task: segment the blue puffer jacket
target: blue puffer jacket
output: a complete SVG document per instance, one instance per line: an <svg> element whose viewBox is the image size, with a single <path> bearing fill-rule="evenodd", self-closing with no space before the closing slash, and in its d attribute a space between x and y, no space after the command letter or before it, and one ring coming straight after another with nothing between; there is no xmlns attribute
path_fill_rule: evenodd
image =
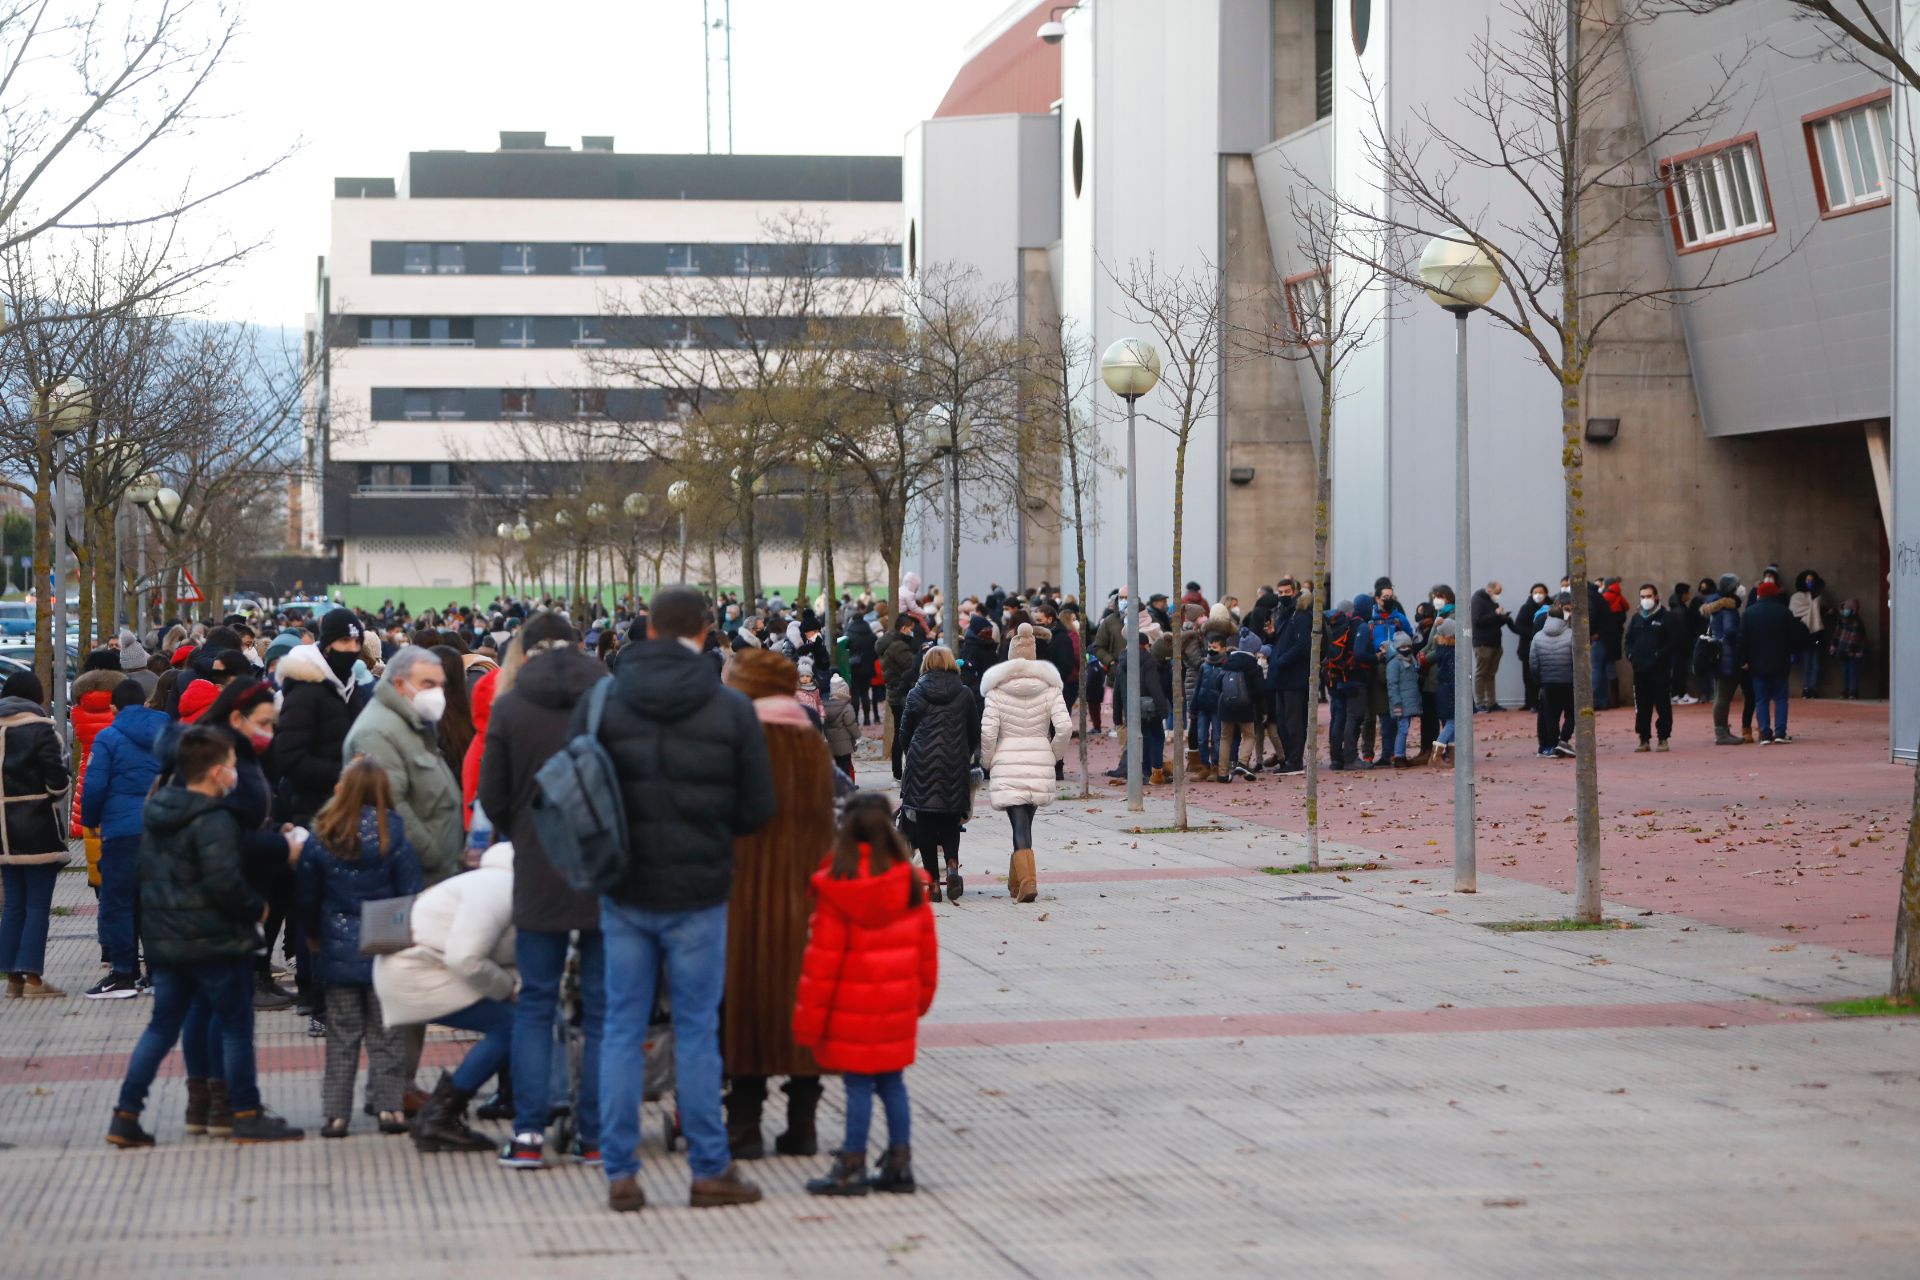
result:
<svg viewBox="0 0 1920 1280"><path fill-rule="evenodd" d="M358 856L350 859L338 855L314 835L304 845L298 867L298 896L310 939L319 939L319 978L325 985L372 985L373 958L359 953L361 906L366 902L417 894L425 887L420 866L398 813L388 811L388 853L381 857L376 811L369 805L361 812Z"/></svg>
<svg viewBox="0 0 1920 1280"><path fill-rule="evenodd" d="M1405 716L1418 716L1421 706L1421 676L1418 659L1412 652L1403 655L1397 652L1388 666L1387 679L1390 709L1397 706Z"/></svg>
<svg viewBox="0 0 1920 1280"><path fill-rule="evenodd" d="M163 712L140 705L124 707L96 738L88 760L81 800L81 825L98 829L103 840L140 836L146 799L160 768L154 745L171 722Z"/></svg>
<svg viewBox="0 0 1920 1280"><path fill-rule="evenodd" d="M1216 715L1219 709L1219 695L1222 676L1224 656L1210 653L1201 668L1193 699L1192 711L1200 715Z"/></svg>

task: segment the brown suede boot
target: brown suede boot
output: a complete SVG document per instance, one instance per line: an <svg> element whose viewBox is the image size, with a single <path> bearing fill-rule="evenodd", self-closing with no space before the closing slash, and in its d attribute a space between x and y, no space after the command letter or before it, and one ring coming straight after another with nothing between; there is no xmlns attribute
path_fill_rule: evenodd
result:
<svg viewBox="0 0 1920 1280"><path fill-rule="evenodd" d="M1037 899L1037 874L1034 852L1030 849L1020 849L1013 853L1010 863L1008 878L1009 897L1015 902L1030 903Z"/></svg>

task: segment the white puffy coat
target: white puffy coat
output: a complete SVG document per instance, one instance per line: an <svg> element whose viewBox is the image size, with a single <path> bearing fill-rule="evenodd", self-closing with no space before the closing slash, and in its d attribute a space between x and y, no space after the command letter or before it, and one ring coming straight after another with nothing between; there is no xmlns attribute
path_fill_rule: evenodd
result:
<svg viewBox="0 0 1920 1280"><path fill-rule="evenodd" d="M455 875L428 888L414 900L410 920L414 945L402 951L374 958L373 981L388 1027L429 1022L487 999L507 1000L517 992L512 919L513 847L502 842L487 849L477 869Z"/></svg>
<svg viewBox="0 0 1920 1280"><path fill-rule="evenodd" d="M1060 673L1053 663L1014 657L989 668L981 682L984 707L980 743L980 761L990 772L989 796L992 807L999 810L1022 804L1044 806L1057 798L1056 761L1063 758L1071 737L1072 723L1064 701Z"/></svg>

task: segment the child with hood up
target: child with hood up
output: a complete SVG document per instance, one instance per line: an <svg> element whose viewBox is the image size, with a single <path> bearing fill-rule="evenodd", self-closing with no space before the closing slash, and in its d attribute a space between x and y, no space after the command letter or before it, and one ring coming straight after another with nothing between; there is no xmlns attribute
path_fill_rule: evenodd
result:
<svg viewBox="0 0 1920 1280"><path fill-rule="evenodd" d="M828 694L822 709L823 728L835 766L851 780L855 776L853 758L860 735L860 727L853 705L849 685L840 675L836 674L830 677Z"/></svg>

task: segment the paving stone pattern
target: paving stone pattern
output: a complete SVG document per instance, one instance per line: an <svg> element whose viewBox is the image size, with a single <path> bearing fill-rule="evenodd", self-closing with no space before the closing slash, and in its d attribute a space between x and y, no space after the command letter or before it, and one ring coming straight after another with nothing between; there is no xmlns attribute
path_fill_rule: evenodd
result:
<svg viewBox="0 0 1920 1280"><path fill-rule="evenodd" d="M417 1156L407 1141L360 1131L346 1141L248 1149L182 1135L180 1079L163 1077L148 1113L160 1147L119 1153L102 1142L109 1107L146 1001L0 1003L1 1277L386 1276L1098 1276L1913 1276L1920 1231L1911 1211L1920 1151L1920 1020L1824 1020L1811 1003L1880 990L1884 960L1616 905L1638 929L1593 933L1492 933L1480 922L1563 916L1567 900L1548 887L1484 875L1479 896L1448 894L1443 870L1385 858L1379 871L1272 877L1257 869L1302 858L1298 837L1225 817L1215 832L1167 836L1171 805L1156 798L1143 817L1102 796L1045 810L1039 821L1041 901L1011 905L1000 884L1007 828L995 815L975 820L965 842L969 895L940 911L942 988L911 1071L920 1195L823 1202L800 1190L825 1160L768 1159L751 1167L769 1199L749 1209L688 1210L684 1157L660 1151L660 1109L648 1107L642 1215L609 1214L600 1173L575 1166L510 1173L487 1157ZM317 1129L321 1048L290 1013L260 1015L268 1105ZM77 992L96 972L91 916L57 917L51 978ZM839 1129L841 1092L829 1085L822 1137ZM56 901L85 907L82 878L67 875ZM1328 857L1374 858L1364 847L1334 846Z"/></svg>

